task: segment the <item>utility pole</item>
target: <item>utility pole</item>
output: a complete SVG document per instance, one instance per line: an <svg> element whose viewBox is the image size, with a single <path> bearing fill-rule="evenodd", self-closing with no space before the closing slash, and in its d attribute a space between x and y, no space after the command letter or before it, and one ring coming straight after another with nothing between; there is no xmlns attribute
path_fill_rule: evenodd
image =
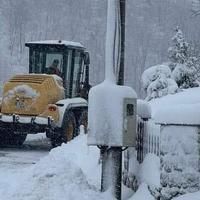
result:
<svg viewBox="0 0 200 200"><path fill-rule="evenodd" d="M115 197L117 200L121 200L122 193L121 189L122 179L122 147L111 147L109 148L105 146L101 148L102 164L102 175L101 190L104 191L107 189L108 185L109 185L107 180L105 179L110 176L109 173L112 173L111 177L113 184L114 189L113 187ZM119 38L120 50L119 71L117 83L119 85L124 85L124 71L125 51L125 19L126 11L125 13L126 4L126 0L118 0L118 7L119 5L118 12L119 18L118 22L119 24L118 25L120 29L119 33L120 37ZM106 165L112 165L112 170L114 171L107 171L109 167Z"/></svg>
<svg viewBox="0 0 200 200"><path fill-rule="evenodd" d="M135 142L135 138L134 135L136 131L136 100L137 96L134 90L124 85L124 69L125 47L125 14L126 0L108 0L107 25L105 52L105 80L100 84L92 88L89 95L89 104L88 108L89 112L88 123L88 145L97 145L101 150L102 169L101 184L101 192L111 189L113 195L117 200L121 200L122 192L121 188L122 182L122 147L134 146ZM117 101L114 104L108 101L109 96ZM117 112L118 114L115 118L112 112Z"/></svg>
<svg viewBox="0 0 200 200"><path fill-rule="evenodd" d="M125 53L125 24L126 8L126 0L119 0L120 2L119 1L120 9L120 27L121 31L119 32L121 32L120 39L120 66L118 80L118 85L124 85L124 69Z"/></svg>
<svg viewBox="0 0 200 200"><path fill-rule="evenodd" d="M117 83L119 85L124 85L124 70L125 52L125 26L126 4L126 0L119 0L119 2L120 26L120 65L118 78ZM111 156L113 160L114 164L114 168L115 174L116 176L114 181L115 185L115 196L117 200L121 200L122 192L121 186L122 184L122 147L112 147L110 151L111 151Z"/></svg>

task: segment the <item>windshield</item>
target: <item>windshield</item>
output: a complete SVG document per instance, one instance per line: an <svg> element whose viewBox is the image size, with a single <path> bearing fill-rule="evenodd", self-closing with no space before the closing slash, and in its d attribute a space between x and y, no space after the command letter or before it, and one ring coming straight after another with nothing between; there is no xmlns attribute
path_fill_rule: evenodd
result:
<svg viewBox="0 0 200 200"><path fill-rule="evenodd" d="M45 73L61 75L63 72L63 53L55 52L50 52L52 53L45 52L33 51L31 58L31 73Z"/></svg>
<svg viewBox="0 0 200 200"><path fill-rule="evenodd" d="M54 73L50 73L52 72L48 69L53 68L57 68L57 70L61 73L62 73L63 65L63 55L58 53L47 53L46 56L46 66L45 64L46 69L45 70L47 73L54 74ZM56 74L56 71L55 73Z"/></svg>

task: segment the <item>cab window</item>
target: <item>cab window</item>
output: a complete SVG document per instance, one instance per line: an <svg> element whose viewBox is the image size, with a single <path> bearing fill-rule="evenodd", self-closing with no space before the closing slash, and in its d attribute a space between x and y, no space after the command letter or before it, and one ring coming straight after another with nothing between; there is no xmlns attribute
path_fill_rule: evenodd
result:
<svg viewBox="0 0 200 200"><path fill-rule="evenodd" d="M74 54L74 61L73 74L72 89L72 97L74 97L78 96L79 87L80 83L80 76L81 72L82 62L81 52L77 51L75 51Z"/></svg>
<svg viewBox="0 0 200 200"><path fill-rule="evenodd" d="M65 81L65 85L67 96L70 96L70 91L71 89L70 84L71 78L70 80L71 75L72 63L72 50L68 50L67 57L67 65L65 73L65 78L66 76Z"/></svg>
<svg viewBox="0 0 200 200"><path fill-rule="evenodd" d="M45 67L46 67L45 71L48 72L49 66L50 68L53 64L55 60L58 61L57 67L60 72L62 73L63 71L63 55L60 53L46 53L46 62Z"/></svg>
<svg viewBox="0 0 200 200"><path fill-rule="evenodd" d="M56 66L61 74L63 73L63 53L57 52L47 52L36 50L31 53L31 68L30 72L33 73L48 73L49 71L49 67L51 67L53 65L54 61L57 61L58 64Z"/></svg>

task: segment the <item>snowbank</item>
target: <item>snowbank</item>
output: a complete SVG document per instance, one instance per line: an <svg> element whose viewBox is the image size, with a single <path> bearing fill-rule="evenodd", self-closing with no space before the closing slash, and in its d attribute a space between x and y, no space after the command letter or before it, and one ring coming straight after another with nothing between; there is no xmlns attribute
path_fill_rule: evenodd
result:
<svg viewBox="0 0 200 200"><path fill-rule="evenodd" d="M135 194L130 198L128 199L131 200L155 200L155 199L150 193L148 189L148 188L147 184L143 183L144 184L141 184L139 188Z"/></svg>
<svg viewBox="0 0 200 200"><path fill-rule="evenodd" d="M96 147L92 147L88 148L86 142L86 135L81 135L69 143L68 144L64 144L60 147L54 149L43 159L33 166L28 168L23 171L23 176L18 181L18 185L10 190L9 194L5 194L0 198L3 200L34 200L38 199L47 200L70 199L78 200L99 199L106 200L111 198L108 193L101 193L98 191L100 187L99 185L100 177L100 166L98 163L99 151Z"/></svg>
<svg viewBox="0 0 200 200"><path fill-rule="evenodd" d="M155 99L149 102L151 106L152 110L152 117L157 123L176 124L194 124L192 125L200 124L200 117L199 119L200 113L200 87L196 88L192 88L185 90L182 92L172 95L168 95L164 97L157 99Z"/></svg>
<svg viewBox="0 0 200 200"><path fill-rule="evenodd" d="M140 174L140 181L141 183L145 183L152 187L160 187L160 158L153 154L147 154L142 164L141 163Z"/></svg>
<svg viewBox="0 0 200 200"><path fill-rule="evenodd" d="M180 196L176 198L171 199L173 200L199 200L200 198L200 192L194 192L196 193L192 193Z"/></svg>

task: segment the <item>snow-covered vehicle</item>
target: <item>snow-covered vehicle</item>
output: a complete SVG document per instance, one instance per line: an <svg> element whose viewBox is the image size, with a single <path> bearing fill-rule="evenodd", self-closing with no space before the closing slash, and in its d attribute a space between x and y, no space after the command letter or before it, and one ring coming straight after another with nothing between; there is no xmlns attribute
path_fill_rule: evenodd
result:
<svg viewBox="0 0 200 200"><path fill-rule="evenodd" d="M64 41L51 41L30 42L25 44L29 49L29 74L25 75L17 75L11 78L4 86L2 100L0 104L1 113L0 114L0 145L21 145L25 140L27 134L35 134L39 132L46 132L47 137L49 137L53 146L59 145L63 142L67 142L77 135L79 131L80 122L86 123L87 113L87 100L88 92L90 87L89 82L89 54L86 52L84 47L79 43ZM57 70L59 70L59 76L49 72L49 66L56 60L57 64Z"/></svg>

